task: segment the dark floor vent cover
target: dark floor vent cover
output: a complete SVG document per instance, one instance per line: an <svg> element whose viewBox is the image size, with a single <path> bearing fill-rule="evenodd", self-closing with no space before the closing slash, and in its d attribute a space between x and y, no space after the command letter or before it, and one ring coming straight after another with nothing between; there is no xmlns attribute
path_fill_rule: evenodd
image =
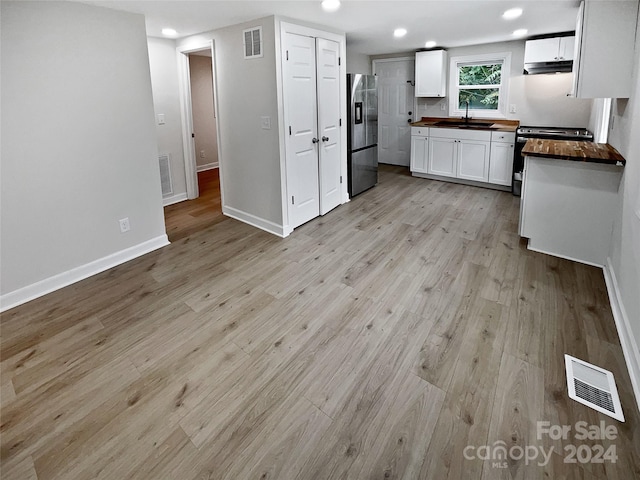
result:
<svg viewBox="0 0 640 480"><path fill-rule="evenodd" d="M570 398L571 398L600 412L624 422L624 418L613 374L611 372L568 355L565 355L565 362L567 374L567 382Z"/></svg>

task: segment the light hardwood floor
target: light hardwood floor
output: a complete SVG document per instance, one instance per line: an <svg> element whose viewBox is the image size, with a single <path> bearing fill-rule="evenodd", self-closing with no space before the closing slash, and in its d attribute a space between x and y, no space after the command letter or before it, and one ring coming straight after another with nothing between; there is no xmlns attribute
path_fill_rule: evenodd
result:
<svg viewBox="0 0 640 480"><path fill-rule="evenodd" d="M220 222L226 218L222 213L221 204L219 170L215 168L197 173L199 192L199 197L193 200L185 201L165 207L165 222L167 234L171 242L182 239Z"/></svg>
<svg viewBox="0 0 640 480"><path fill-rule="evenodd" d="M528 251L517 235L518 199L503 192L412 178L401 168L382 167L379 185L326 215L299 228L283 240L228 218L174 241L170 246L7 312L1 317L1 445L2 479L369 479L640 479L640 426L609 304L601 270ZM614 372L627 421L620 423L567 398L564 368L564 352L600 365ZM537 421L570 426L581 420L615 426L619 435L613 440L558 440L536 437ZM499 468L491 461L464 458L465 447L493 446L501 441L508 447L555 449L546 465L511 458ZM617 462L564 464L566 446L616 447Z"/></svg>

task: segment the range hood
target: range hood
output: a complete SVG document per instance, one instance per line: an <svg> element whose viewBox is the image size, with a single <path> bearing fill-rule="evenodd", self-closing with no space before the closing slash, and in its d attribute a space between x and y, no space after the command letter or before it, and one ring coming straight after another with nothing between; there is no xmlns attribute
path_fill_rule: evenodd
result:
<svg viewBox="0 0 640 480"><path fill-rule="evenodd" d="M573 62L572 60L564 61L538 62L532 63L524 63L524 75L544 74L567 73L572 72Z"/></svg>
<svg viewBox="0 0 640 480"><path fill-rule="evenodd" d="M527 40L525 44L524 65L524 74L550 74L571 72L575 53L575 37L572 32L566 32L563 34L557 34L534 39Z"/></svg>

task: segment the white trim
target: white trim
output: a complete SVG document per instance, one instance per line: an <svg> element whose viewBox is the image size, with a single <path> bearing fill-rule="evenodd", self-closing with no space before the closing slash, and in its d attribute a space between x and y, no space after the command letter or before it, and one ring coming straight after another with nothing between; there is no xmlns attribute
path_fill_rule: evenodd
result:
<svg viewBox="0 0 640 480"><path fill-rule="evenodd" d="M640 411L640 353L631 329L630 320L625 310L616 276L612 264L611 259L607 257L607 263L603 268L606 286L614 319L623 353L632 385L638 410Z"/></svg>
<svg viewBox="0 0 640 480"><path fill-rule="evenodd" d="M197 172L200 172L219 168L219 162L213 162L206 164L197 166L196 168Z"/></svg>
<svg viewBox="0 0 640 480"><path fill-rule="evenodd" d="M458 65L469 63L474 64L502 62L502 69L498 110L489 110L469 109L469 116L475 118L507 118L507 110L511 69L511 52L499 52L495 53L450 57L449 85L449 93L450 97L449 106L449 117L459 117L465 115L465 110L458 109L458 104L459 92L457 82L458 78L457 73Z"/></svg>
<svg viewBox="0 0 640 480"><path fill-rule="evenodd" d="M5 311L92 276L170 244L166 234L114 253L83 265L5 294L0 297L0 311Z"/></svg>
<svg viewBox="0 0 640 480"><path fill-rule="evenodd" d="M604 268L602 264L595 263L556 253L549 252L535 247L531 247L531 239L528 239L527 249L531 251L544 254L555 257L560 258L578 263L600 268Z"/></svg>
<svg viewBox="0 0 640 480"><path fill-rule="evenodd" d="M193 118L188 53L209 49L212 56L212 74L214 105L214 116L217 120L216 127L218 158L218 163L220 170L220 189L221 201L224 202L223 166L222 147L222 139L220 133L220 122L216 66L217 59L214 39L198 41L176 48L178 68L182 126L183 148L185 164L185 173L187 188L187 197L192 200L199 196L197 177L195 142L191 135L193 131Z"/></svg>
<svg viewBox="0 0 640 480"><path fill-rule="evenodd" d="M182 193L163 198L163 207L164 207L184 201L189 199L188 198L186 192Z"/></svg>
<svg viewBox="0 0 640 480"><path fill-rule="evenodd" d="M227 206L223 206L222 209L223 214L242 222L283 238L287 236L291 233L287 228L249 213Z"/></svg>

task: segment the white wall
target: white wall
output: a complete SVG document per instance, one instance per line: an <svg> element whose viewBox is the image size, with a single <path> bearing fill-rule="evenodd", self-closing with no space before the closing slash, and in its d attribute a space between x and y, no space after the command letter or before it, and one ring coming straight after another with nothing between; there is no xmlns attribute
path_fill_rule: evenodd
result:
<svg viewBox="0 0 640 480"><path fill-rule="evenodd" d="M214 110L213 83L212 74L212 57L190 54L189 59L193 121L195 137L196 167L218 166L218 152L216 126L216 120Z"/></svg>
<svg viewBox="0 0 640 480"><path fill-rule="evenodd" d="M492 53L511 52L511 69L508 104L516 104L517 113L513 114L507 114L507 118L521 121L522 125L549 126L588 127L591 112L592 100L578 99L567 97L571 89L571 74L545 75L523 75L524 57L524 41L514 41L447 49L449 57ZM448 116L448 105L449 97L442 99L434 99L418 98L417 117L428 116ZM441 110L441 104L446 104L445 111Z"/></svg>
<svg viewBox="0 0 640 480"><path fill-rule="evenodd" d="M156 125L157 142L159 154L170 154L170 165L173 189L173 193L165 196L165 202L170 203L186 199L186 185L181 121L175 40L148 37L149 62L153 94L153 102L156 115L163 114L165 118L165 125Z"/></svg>
<svg viewBox="0 0 640 480"><path fill-rule="evenodd" d="M620 205L614 226L610 256L611 262L609 266L617 280L622 307L626 313L627 331L623 329L621 336L630 335L626 340L628 345L627 360L630 367L630 373L636 382L636 399L640 407L640 354L637 349L640 344L640 138L638 134L640 130L640 39L638 37L635 52L634 88L630 100L622 99L613 101L613 128L609 133L609 141L627 160L619 193Z"/></svg>
<svg viewBox="0 0 640 480"><path fill-rule="evenodd" d="M39 295L148 250L166 244L160 184L145 25L143 16L76 3L58 2L3 2L1 6L2 130L1 161L1 280L2 309ZM129 216L131 231L121 235L118 220Z"/></svg>
<svg viewBox="0 0 640 480"><path fill-rule="evenodd" d="M209 40L214 40L214 59L217 79L216 92L218 99L218 114L221 174L223 199L223 212L249 219L254 219L265 228L283 226L279 144L277 122L278 116L275 47L275 20L273 16L178 40L177 45L187 49ZM243 29L262 26L264 45L262 58L243 59ZM270 116L272 128L267 130L261 128L261 116Z"/></svg>
<svg viewBox="0 0 640 480"><path fill-rule="evenodd" d="M365 74L370 75L372 72L372 68L371 59L369 55L359 53L353 51L349 49L349 45L347 43L346 58L346 72L349 73Z"/></svg>

